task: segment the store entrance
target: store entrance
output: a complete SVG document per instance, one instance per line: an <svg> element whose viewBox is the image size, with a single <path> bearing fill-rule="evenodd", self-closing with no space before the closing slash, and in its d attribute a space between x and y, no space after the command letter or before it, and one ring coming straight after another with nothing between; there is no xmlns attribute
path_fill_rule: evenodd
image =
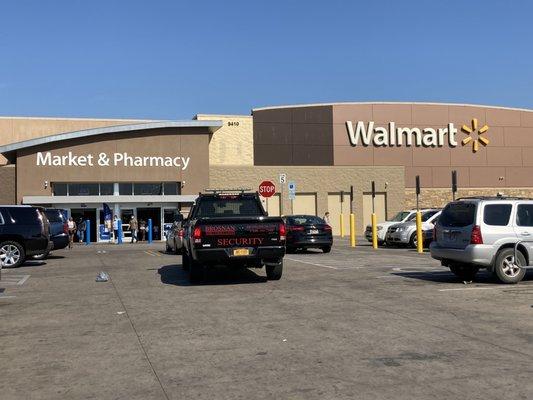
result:
<svg viewBox="0 0 533 400"><path fill-rule="evenodd" d="M82 208L80 209L71 209L70 215L77 224L79 223L80 219L85 220L90 220L90 242L96 242L97 234L98 227L96 223L96 208ZM75 239L77 242L79 239L76 234Z"/></svg>
<svg viewBox="0 0 533 400"><path fill-rule="evenodd" d="M137 208L137 219L140 223L141 220L145 221L148 230L148 219L152 219L152 240L161 240L161 208Z"/></svg>

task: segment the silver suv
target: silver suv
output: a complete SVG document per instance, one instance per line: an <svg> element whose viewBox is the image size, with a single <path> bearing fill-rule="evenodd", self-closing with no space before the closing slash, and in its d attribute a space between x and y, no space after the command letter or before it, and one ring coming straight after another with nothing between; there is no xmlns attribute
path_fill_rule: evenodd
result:
<svg viewBox="0 0 533 400"><path fill-rule="evenodd" d="M435 227L434 240L430 246L431 257L441 261L441 265L448 266L453 273L464 280L472 280L480 268L485 268L492 272L498 280L504 283L516 283L522 280L526 272L525 267L529 265L533 251L533 199L529 199L505 197L481 197L477 198L463 198L448 204L444 209ZM517 248L517 256L515 260L514 252L515 244Z"/></svg>

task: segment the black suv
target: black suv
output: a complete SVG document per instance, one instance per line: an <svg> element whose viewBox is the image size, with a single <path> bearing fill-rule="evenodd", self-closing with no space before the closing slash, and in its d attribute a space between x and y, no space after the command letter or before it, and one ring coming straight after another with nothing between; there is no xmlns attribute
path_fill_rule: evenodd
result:
<svg viewBox="0 0 533 400"><path fill-rule="evenodd" d="M52 243L49 236L50 232L49 222L44 213L44 210L36 207L24 206L0 206L0 262L3 267L18 267L25 261L28 256L36 255L49 252L52 247Z"/></svg>

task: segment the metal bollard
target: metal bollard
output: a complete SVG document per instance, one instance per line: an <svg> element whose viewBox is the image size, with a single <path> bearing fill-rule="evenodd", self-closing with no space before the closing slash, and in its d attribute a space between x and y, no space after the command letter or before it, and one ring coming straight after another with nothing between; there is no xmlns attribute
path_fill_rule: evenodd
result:
<svg viewBox="0 0 533 400"><path fill-rule="evenodd" d="M90 245L90 228L91 230L90 224L90 220L86 220L85 223L86 223L85 236L85 245Z"/></svg>
<svg viewBox="0 0 533 400"><path fill-rule="evenodd" d="M422 227L421 212L417 210L416 217L416 227L417 247L417 252L419 253L423 253L423 242Z"/></svg>
<svg viewBox="0 0 533 400"><path fill-rule="evenodd" d="M351 247L355 247L356 245L355 223L355 216L352 212L350 215L350 239Z"/></svg>
<svg viewBox="0 0 533 400"><path fill-rule="evenodd" d="M122 225L122 221L120 220L118 220L118 225L117 234L118 238L117 239L117 244L122 244L123 242L123 236Z"/></svg>
<svg viewBox="0 0 533 400"><path fill-rule="evenodd" d="M372 245L374 249L377 249L378 247L377 232L377 218L375 213L372 213L371 217L372 229Z"/></svg>
<svg viewBox="0 0 533 400"><path fill-rule="evenodd" d="M148 219L148 243L152 243L152 219Z"/></svg>
<svg viewBox="0 0 533 400"><path fill-rule="evenodd" d="M343 238L344 238L345 233L344 230L344 218L342 212L340 215L340 237Z"/></svg>

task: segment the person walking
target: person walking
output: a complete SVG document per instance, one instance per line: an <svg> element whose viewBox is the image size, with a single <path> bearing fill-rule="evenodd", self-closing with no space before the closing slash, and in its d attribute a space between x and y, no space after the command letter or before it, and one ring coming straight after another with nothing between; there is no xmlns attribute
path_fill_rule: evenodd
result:
<svg viewBox="0 0 533 400"><path fill-rule="evenodd" d="M137 234L138 226L138 222L133 214L130 221L131 242L133 245L134 241L137 242L138 242Z"/></svg>
<svg viewBox="0 0 533 400"><path fill-rule="evenodd" d="M79 242L80 243L82 243L83 242L85 238L86 227L86 223L81 217L78 221L77 226L77 234Z"/></svg>
<svg viewBox="0 0 533 400"><path fill-rule="evenodd" d="M330 215L329 211L326 211L324 216L323 218L325 222L329 225L330 223Z"/></svg>
<svg viewBox="0 0 533 400"><path fill-rule="evenodd" d="M142 218L139 222L139 230L141 239L139 240L144 241L145 241L146 229L146 223Z"/></svg>
<svg viewBox="0 0 533 400"><path fill-rule="evenodd" d="M73 242L74 240L74 236L76 232L77 228L77 226L75 222L72 217L70 217L67 223L69 239L69 243L68 246L69 250L72 249Z"/></svg>
<svg viewBox="0 0 533 400"><path fill-rule="evenodd" d="M115 215L113 221L113 230L114 242L117 243L118 239L118 220L119 222L117 215Z"/></svg>

